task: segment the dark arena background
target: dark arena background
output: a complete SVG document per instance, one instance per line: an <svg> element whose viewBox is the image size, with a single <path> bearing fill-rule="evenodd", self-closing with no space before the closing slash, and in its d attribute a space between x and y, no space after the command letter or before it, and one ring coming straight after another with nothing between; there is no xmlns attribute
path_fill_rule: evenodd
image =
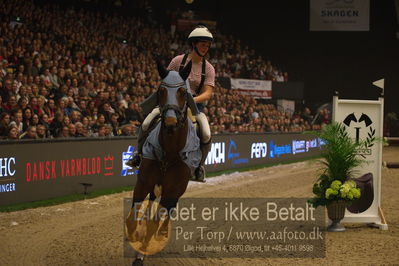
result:
<svg viewBox="0 0 399 266"><path fill-rule="evenodd" d="M173 237L161 249L145 257L143 265L369 265L394 265L398 263L397 246L399 242L398 211L399 161L399 0L283 0L251 1L201 0L0 0L0 265L132 265L136 254L125 233L125 219L129 212L138 171L126 164L136 149L138 129L146 116L138 105L159 87L160 80L154 58L158 58L166 67L174 56L190 52L186 37L199 24L207 25L215 38L206 58L216 69L215 87L204 111L210 123L212 146L205 163L206 183L190 181L181 202L198 208L213 208L213 220L192 222L185 219L172 222ZM310 223L295 221L287 224L248 218L275 202L303 202L313 196L312 187L320 173L320 155L326 142L308 132L321 130L333 121L333 95L343 99L374 101L384 99L381 115L381 154L370 162L382 160L375 171L380 172L373 191L373 202L378 201L378 212L388 227L374 228L367 223L345 222L346 232L326 232L327 212L325 207L316 208L319 224L311 224L321 238L316 244L289 242L272 246L263 237L247 245L226 240L230 228L283 232L284 241L287 228L305 230ZM210 246L192 245L192 233L199 240L208 240ZM212 228L204 234L195 235L197 225ZM226 211L225 216L217 220L216 206ZM307 207L302 221L314 214ZM368 110L354 111L355 120ZM370 127L369 138L375 135Z"/></svg>

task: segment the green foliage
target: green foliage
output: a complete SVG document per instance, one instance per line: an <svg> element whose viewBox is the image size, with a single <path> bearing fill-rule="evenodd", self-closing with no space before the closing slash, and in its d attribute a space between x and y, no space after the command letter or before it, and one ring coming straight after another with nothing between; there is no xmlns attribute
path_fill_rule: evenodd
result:
<svg viewBox="0 0 399 266"><path fill-rule="evenodd" d="M376 140L375 138L357 142L349 136L344 125L340 123L334 122L325 126L321 131L313 132L306 132L317 136L325 142L321 152L321 160L319 160L322 164L321 173L313 187L313 192L315 196L307 201L314 207L327 205L333 201L341 199L350 202L360 197L360 190L356 186L355 181L348 181L355 173L355 168L367 161L357 154L357 150L366 147L372 146Z"/></svg>

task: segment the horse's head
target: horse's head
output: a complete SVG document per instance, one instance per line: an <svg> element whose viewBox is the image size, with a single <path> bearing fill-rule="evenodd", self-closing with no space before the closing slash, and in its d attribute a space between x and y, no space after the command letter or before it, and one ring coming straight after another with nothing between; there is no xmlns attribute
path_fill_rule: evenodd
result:
<svg viewBox="0 0 399 266"><path fill-rule="evenodd" d="M187 118L187 103L192 94L189 94L188 82L186 82L191 70L191 61L179 72L166 70L166 69L158 63L158 70L162 80L159 88L157 92L158 103L161 111L161 119L168 132L170 133L183 126Z"/></svg>

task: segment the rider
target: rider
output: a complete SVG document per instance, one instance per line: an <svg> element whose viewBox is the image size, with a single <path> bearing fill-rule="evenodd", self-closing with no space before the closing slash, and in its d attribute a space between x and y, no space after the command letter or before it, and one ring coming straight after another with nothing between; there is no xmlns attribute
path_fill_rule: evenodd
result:
<svg viewBox="0 0 399 266"><path fill-rule="evenodd" d="M200 129L201 144L200 145L202 156L199 167L195 171L195 175L196 181L204 182L205 174L204 164L211 145L211 135L208 121L206 115L200 111L202 111L206 103L212 95L212 92L215 85L215 72L214 68L205 58L208 51L213 40L213 35L206 27L201 25L196 27L188 36L188 41L192 49L189 54L179 55L172 59L168 67L168 70L180 71L191 59L192 63L192 69L188 78L194 99L200 113L195 116ZM155 108L147 117L143 122L138 138L138 147L133 158L127 163L131 166L137 167L140 163L141 159L142 146L149 126L151 122L159 113L159 108Z"/></svg>

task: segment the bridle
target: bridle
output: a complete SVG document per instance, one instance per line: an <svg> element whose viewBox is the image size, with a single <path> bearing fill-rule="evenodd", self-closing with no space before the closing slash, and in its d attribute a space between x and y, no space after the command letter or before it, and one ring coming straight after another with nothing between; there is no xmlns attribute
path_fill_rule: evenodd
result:
<svg viewBox="0 0 399 266"><path fill-rule="evenodd" d="M166 118L167 111L172 110L174 111L177 119L177 123L175 127L176 128L181 128L184 124L187 118L187 93L185 90L185 100L183 105L181 109L177 104L171 104L167 102L163 105L159 104L160 108L161 121L164 122ZM168 95L170 93L176 93L172 91L172 89L181 87L185 88L186 85L185 82L180 83L176 84L170 84L163 82L162 82L160 86L160 87L164 87L167 91Z"/></svg>

